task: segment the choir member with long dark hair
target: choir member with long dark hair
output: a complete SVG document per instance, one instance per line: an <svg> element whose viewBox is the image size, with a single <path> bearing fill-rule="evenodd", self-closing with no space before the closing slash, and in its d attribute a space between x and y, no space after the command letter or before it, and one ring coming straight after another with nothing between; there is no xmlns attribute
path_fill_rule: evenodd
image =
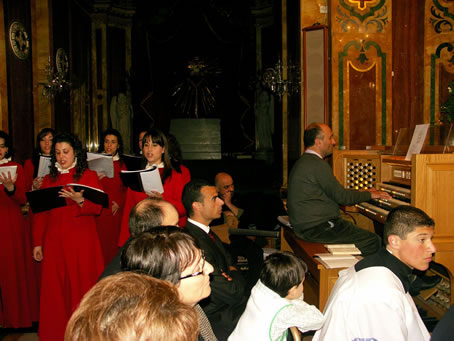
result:
<svg viewBox="0 0 454 341"><path fill-rule="evenodd" d="M3 242L0 248L0 300L1 304L0 319L0 325L5 328L23 328L32 326L32 316L27 285L28 280L27 271L27 263L31 262L30 252L27 252L25 236L26 226L20 207L26 203L24 173L21 165L12 160L12 146L10 136L5 132L0 130L0 215L1 219L0 228L0 233ZM5 170L10 166L16 169Z"/></svg>
<svg viewBox="0 0 454 341"><path fill-rule="evenodd" d="M186 222L186 213L181 200L183 189L186 183L190 180L190 176L184 175L172 166L167 139L164 133L157 129L152 129L145 134L143 138L143 153L145 168L146 170L155 166L158 167L162 181L164 191L162 195L156 192L147 193L134 191L128 188L126 198L122 220L119 241L119 246L123 245L129 237L129 231L128 222L130 210L140 201L148 196L155 197L161 197L165 200L173 204L179 213L179 225L184 226Z"/></svg>
<svg viewBox="0 0 454 341"><path fill-rule="evenodd" d="M107 129L102 134L100 147L100 151L113 156L114 174L113 178L109 178L103 173L99 173L98 176L102 184L104 191L109 195L109 208L103 208L100 216L96 217L97 229L103 253L105 264L109 264L118 251L118 239L120 231L120 226L126 190L120 178L120 171L127 169L122 159L123 143L120 133L114 129Z"/></svg>
<svg viewBox="0 0 454 341"><path fill-rule="evenodd" d="M52 340L62 340L67 322L83 296L96 282L103 269L104 265L99 239L96 229L95 216L100 214L101 206L83 197L83 192L76 192L68 183L77 183L90 186L98 189L102 189L96 173L88 169L86 153L77 137L71 134L62 133L56 135L53 140L52 156L50 173L43 178L41 189L56 186L64 186L58 195L66 199L66 206L60 207L34 214L33 231L33 240L34 244L33 255L36 261L42 261L42 278L40 303L40 314L39 337L41 341Z"/></svg>

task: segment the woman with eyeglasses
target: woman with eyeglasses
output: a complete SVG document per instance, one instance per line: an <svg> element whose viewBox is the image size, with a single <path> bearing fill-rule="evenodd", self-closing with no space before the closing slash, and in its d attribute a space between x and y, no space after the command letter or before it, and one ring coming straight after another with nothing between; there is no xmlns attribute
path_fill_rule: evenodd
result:
<svg viewBox="0 0 454 341"><path fill-rule="evenodd" d="M182 231L177 227L159 227L148 232L143 233L131 239L124 248L121 259L121 263L123 271L134 271L144 273L159 279L166 280L174 284L178 290L181 301L187 305L194 306L199 315L199 340L217 340L213 332L210 324L204 312L198 304L201 300L209 296L211 292L210 281L210 275L213 271L212 265L206 261L202 251L196 244L195 240L188 234Z"/></svg>
<svg viewBox="0 0 454 341"><path fill-rule="evenodd" d="M177 169L172 165L167 138L163 132L157 129L152 129L145 134L143 138L143 155L144 169L149 169L155 166L158 168L163 186L164 191L162 194L155 192L146 193L134 191L128 187L127 191L122 219L118 246L122 246L130 236L128 223L130 210L140 201L148 197L161 198L169 202L176 208L179 215L179 226L184 226L186 222L186 211L182 203L182 194L184 186L190 181L190 174Z"/></svg>

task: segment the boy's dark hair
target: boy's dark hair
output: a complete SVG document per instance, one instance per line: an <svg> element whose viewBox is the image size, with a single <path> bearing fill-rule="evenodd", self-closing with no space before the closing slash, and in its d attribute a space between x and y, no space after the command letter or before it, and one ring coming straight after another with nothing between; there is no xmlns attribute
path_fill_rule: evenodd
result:
<svg viewBox="0 0 454 341"><path fill-rule="evenodd" d="M187 213L188 217L191 217L193 213L192 202L203 202L203 196L201 192L202 187L209 186L213 186L211 183L203 179L193 179L186 184L183 190L182 197L182 203Z"/></svg>
<svg viewBox="0 0 454 341"><path fill-rule="evenodd" d="M277 252L268 256L265 260L260 275L260 279L263 284L278 294L283 298L287 296L290 289L295 286L298 286L303 280L307 271L307 266L305 262L293 254L288 252Z"/></svg>
<svg viewBox="0 0 454 341"><path fill-rule="evenodd" d="M386 246L389 243L388 238L391 235L396 235L405 240L408 234L414 231L416 228L426 226L434 228L435 224L432 218L430 218L423 210L411 206L403 205L395 208L388 214L386 222L384 226L384 241Z"/></svg>

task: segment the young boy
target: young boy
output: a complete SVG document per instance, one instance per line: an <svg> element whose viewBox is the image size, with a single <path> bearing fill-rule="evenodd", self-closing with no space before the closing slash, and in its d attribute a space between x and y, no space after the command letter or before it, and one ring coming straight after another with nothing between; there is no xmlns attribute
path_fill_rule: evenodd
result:
<svg viewBox="0 0 454 341"><path fill-rule="evenodd" d="M228 339L229 341L242 340L286 340L288 328L295 326L303 332L321 328L323 321L323 314L314 306L310 305L303 301L303 283L307 267L303 261L291 253L285 252L277 252L266 257L259 280L253 288L245 310L240 319L235 329Z"/></svg>

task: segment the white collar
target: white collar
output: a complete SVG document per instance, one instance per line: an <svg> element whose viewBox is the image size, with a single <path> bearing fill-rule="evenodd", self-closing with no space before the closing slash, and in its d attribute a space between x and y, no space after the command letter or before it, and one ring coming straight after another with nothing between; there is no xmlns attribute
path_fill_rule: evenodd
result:
<svg viewBox="0 0 454 341"><path fill-rule="evenodd" d="M151 169L156 166L158 168L164 168L164 163L162 162L158 164L150 165L148 162L145 168L145 170Z"/></svg>
<svg viewBox="0 0 454 341"><path fill-rule="evenodd" d="M69 173L70 169L74 168L76 166L77 162L77 158L76 157L73 163L69 168L65 169L64 170L58 162L55 163L55 167L56 167L60 174L64 174Z"/></svg>
<svg viewBox="0 0 454 341"><path fill-rule="evenodd" d="M324 158L319 154L313 150L309 149L307 149L306 148L305 153L310 154L316 155L317 156L322 159Z"/></svg>
<svg viewBox="0 0 454 341"><path fill-rule="evenodd" d="M210 231L210 227L200 223L190 218L188 218L187 221L197 226L201 229L206 233L208 234Z"/></svg>
<svg viewBox="0 0 454 341"><path fill-rule="evenodd" d="M0 165L3 164L5 164L11 161L13 159L10 157L8 158L4 158L0 160Z"/></svg>

